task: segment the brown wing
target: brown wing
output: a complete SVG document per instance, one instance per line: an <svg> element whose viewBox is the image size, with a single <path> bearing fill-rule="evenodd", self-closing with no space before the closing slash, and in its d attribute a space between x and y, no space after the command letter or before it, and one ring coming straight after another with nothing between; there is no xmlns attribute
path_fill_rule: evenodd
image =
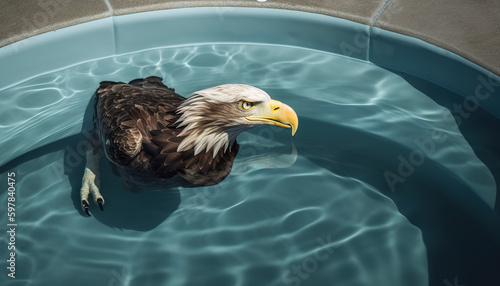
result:
<svg viewBox="0 0 500 286"><path fill-rule="evenodd" d="M176 112L177 108L185 99L163 84L161 79L157 77L149 77L145 79L136 79L127 84L120 82L102 82L96 93L96 115L95 124L98 134L102 140L108 158L116 164L127 167L134 177L138 179L153 175L159 177L167 178L178 175L194 185L212 185L221 181L229 174L234 159L238 151L238 145L236 141L229 152L220 152L214 157L212 152L207 153L203 152L195 156L193 150L177 152L177 148L184 138L178 136L182 129L177 127L175 123L180 117Z"/></svg>
<svg viewBox="0 0 500 286"><path fill-rule="evenodd" d="M108 158L116 164L123 166L129 165L143 150L143 143L151 143L150 131L168 128L179 118L175 111L184 99L173 90L165 86L158 77L149 77L145 79L136 79L127 84L120 82L102 82L96 93L95 110L96 108L95 126L102 141Z"/></svg>

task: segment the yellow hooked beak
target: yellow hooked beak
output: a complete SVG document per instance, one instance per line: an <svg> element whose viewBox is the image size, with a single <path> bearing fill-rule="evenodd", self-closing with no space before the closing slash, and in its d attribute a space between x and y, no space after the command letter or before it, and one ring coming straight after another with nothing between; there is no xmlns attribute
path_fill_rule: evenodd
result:
<svg viewBox="0 0 500 286"><path fill-rule="evenodd" d="M263 108L255 108L255 115L244 117L248 120L253 121L260 121L266 124L269 124L284 128L292 128L292 136L295 134L298 128L298 118L294 110L289 106L279 101L271 100L270 102L270 106L263 106Z"/></svg>

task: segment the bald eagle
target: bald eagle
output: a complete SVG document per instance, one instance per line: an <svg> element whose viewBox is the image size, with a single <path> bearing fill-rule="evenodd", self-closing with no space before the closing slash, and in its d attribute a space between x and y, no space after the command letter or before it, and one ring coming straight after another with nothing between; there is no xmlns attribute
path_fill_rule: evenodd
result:
<svg viewBox="0 0 500 286"><path fill-rule="evenodd" d="M164 85L161 78L152 76L144 79L135 79L128 83L104 81L96 91L94 105L94 128L92 132L94 140L89 140L87 147L87 160L80 193L82 210L90 217L88 197L91 193L95 203L103 210L104 198L99 192L98 161L102 154L106 156L124 180L125 188L135 191L152 186L194 186L213 185L222 181L229 173L239 148L235 138L243 131L262 124L267 124L285 128L292 128L292 136L298 128L298 119L296 113L287 105L271 99L267 93L255 87L241 84L226 84L194 92L190 97L186 98L179 95L172 89Z"/></svg>

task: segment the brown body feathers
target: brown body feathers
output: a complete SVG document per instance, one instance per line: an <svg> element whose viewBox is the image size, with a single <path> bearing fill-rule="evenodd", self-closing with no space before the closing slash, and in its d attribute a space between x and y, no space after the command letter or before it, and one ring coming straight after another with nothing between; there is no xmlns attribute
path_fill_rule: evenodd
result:
<svg viewBox="0 0 500 286"><path fill-rule="evenodd" d="M121 175L125 177L127 181L136 187L155 185L152 181L159 182L163 179L182 178L189 185L211 185L220 182L229 174L234 159L238 151L238 145L235 141L227 151L222 150L215 154L203 151L196 155L192 149L178 152L179 145L187 135L179 136L183 129L176 124L181 115L177 109L183 103L185 99L163 84L161 78L155 77L149 77L144 79L136 79L127 84L122 82L102 82L95 95L95 110L94 125L96 133L108 159L115 164Z"/></svg>

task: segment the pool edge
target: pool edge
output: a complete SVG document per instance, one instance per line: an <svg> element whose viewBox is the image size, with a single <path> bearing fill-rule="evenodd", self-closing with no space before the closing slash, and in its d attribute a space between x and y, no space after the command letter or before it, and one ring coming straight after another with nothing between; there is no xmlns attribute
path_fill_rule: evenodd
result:
<svg viewBox="0 0 500 286"><path fill-rule="evenodd" d="M81 62L157 47L212 42L246 42L295 46L323 51L368 61L383 67L394 69L420 77L454 91L467 98L471 96L486 98L480 95L488 93L488 97L479 103L487 110L500 118L500 77L492 72L454 53L419 39L378 28L339 18L307 12L262 8L206 7L195 7L153 11L108 17L60 29L28 38L0 48L0 63L11 68L0 80L0 90L4 89L49 70L55 70ZM200 23L219 33L214 36L198 30ZM175 29L168 29L169 25L183 23L186 33L180 33ZM144 33L137 27L137 23L144 25L155 33ZM74 49L74 52L66 54L56 51L61 45L65 45L65 50ZM283 37L272 37L272 33L279 33ZM254 23L253 29L243 29ZM200 20L193 24L192 17ZM240 19L246 17L246 22L241 23ZM58 65L54 62L64 62Z"/></svg>
<svg viewBox="0 0 500 286"><path fill-rule="evenodd" d="M0 47L45 32L112 16L136 13L155 10L165 10L192 7L246 7L284 9L294 11L302 11L336 17L414 37L453 52L491 71L500 76L500 60L497 56L496 47L500 46L500 37L494 37L499 26L498 15L494 13L500 8L500 1L486 0L479 3L460 3L465 5L457 5L456 1L446 0L438 2L428 0L419 1L417 5L409 0L377 0L369 2L339 0L335 1L295 0L272 0L263 2L252 0L234 0L230 1L216 0L203 1L183 0L146 0L139 3L122 0L93 0L84 3L71 0L59 3L60 0L42 2L35 0L28 0L22 3L12 2L0 11L0 18L6 19L6 26L0 27Z"/></svg>

